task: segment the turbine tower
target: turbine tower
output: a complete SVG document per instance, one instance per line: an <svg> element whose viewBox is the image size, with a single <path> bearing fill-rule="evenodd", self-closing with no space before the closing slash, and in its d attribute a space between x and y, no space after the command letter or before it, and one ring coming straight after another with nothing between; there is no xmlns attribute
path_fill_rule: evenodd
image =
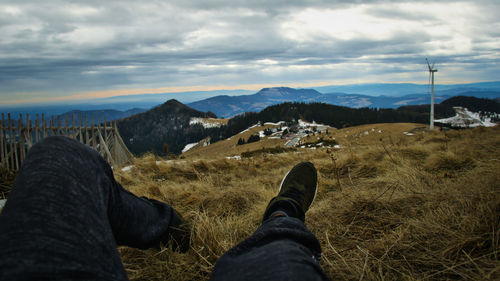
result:
<svg viewBox="0 0 500 281"><path fill-rule="evenodd" d="M428 59L426 57L427 66L428 64L429 74L429 80L432 79L431 94L431 102L430 121L430 130L433 130L434 128L434 73L438 71L437 69L434 69L434 62L432 66L429 63Z"/></svg>

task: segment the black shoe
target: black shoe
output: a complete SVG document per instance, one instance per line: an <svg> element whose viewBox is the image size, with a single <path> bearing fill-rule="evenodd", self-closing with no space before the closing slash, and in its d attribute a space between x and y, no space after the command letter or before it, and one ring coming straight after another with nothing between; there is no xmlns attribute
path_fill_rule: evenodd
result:
<svg viewBox="0 0 500 281"><path fill-rule="evenodd" d="M278 195L271 200L266 209L264 216L264 220L268 219L270 215L277 211L284 211L287 215L301 219L303 222L305 219L305 214L312 204L315 198L317 191L317 172L313 164L309 162L301 162L293 167L284 177L281 183Z"/></svg>

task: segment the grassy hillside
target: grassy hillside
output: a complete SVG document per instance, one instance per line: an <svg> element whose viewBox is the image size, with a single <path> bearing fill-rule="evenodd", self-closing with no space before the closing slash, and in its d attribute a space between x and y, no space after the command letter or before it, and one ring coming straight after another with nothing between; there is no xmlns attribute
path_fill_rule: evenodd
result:
<svg viewBox="0 0 500 281"><path fill-rule="evenodd" d="M259 131L262 131L267 128L276 127L280 127L278 126L263 125L265 126L257 126L250 128L224 140L219 141L208 146L198 146L182 154L180 158L197 159L213 159L219 157L225 156L229 157L239 155L243 152L255 150L265 147L283 146L285 140L270 138L263 138L258 142L241 145L237 145L239 137L246 140L252 135L259 134Z"/></svg>
<svg viewBox="0 0 500 281"><path fill-rule="evenodd" d="M250 235L258 226L267 203L275 195L282 176L297 162L306 160L314 163L319 170L319 191L315 202L307 214L306 223L320 241L323 249L322 267L333 280L498 280L500 276L500 191L500 127L441 132L430 132L414 124L375 124L336 130L334 136L342 148L337 150L323 148L313 149L306 148L279 154L263 154L238 160L224 158L225 154L213 152L206 160L195 156L173 161L157 162L158 158L153 155L147 155L137 160L134 167L125 172L115 168L116 178L128 189L137 194L163 200L182 212L194 225L191 248L187 254L174 253L168 247L160 250L139 250L125 247L119 248L130 280L207 280L216 260L228 249ZM220 146L219 151L230 148ZM256 146L248 149L260 149Z"/></svg>
<svg viewBox="0 0 500 281"><path fill-rule="evenodd" d="M256 151L267 148L283 147L288 139L278 139L274 137L264 137L258 142L241 145L237 145L239 137L246 140L252 135L257 134L267 128L279 127L279 125L264 125L260 126L254 126L233 136L233 137L205 146L200 145L182 154L180 158L191 159L213 159L219 157L231 157L237 155L241 155L242 153ZM347 144L372 142L374 139L387 138L400 137L403 133L423 128L423 124L405 123L382 123L380 124L373 124L351 127L340 130L329 128L328 134L321 134L315 133L301 139L302 142L307 143L319 142L320 139L327 140L336 140L343 145Z"/></svg>

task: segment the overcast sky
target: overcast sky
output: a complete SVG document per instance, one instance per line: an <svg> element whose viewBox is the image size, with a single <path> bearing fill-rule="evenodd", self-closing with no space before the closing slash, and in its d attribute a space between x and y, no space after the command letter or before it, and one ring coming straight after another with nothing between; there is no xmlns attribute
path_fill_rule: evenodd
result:
<svg viewBox="0 0 500 281"><path fill-rule="evenodd" d="M435 1L431 2L319 0L232 0L118 1L84 0L78 1L0 0L0 104L21 103L110 96L126 94L172 92L193 90L238 89L257 90L265 86L279 85L297 87L307 87L323 85L377 82L407 82L426 83L428 76L425 57L437 62L436 83L457 83L499 80L500 68L500 1Z"/></svg>

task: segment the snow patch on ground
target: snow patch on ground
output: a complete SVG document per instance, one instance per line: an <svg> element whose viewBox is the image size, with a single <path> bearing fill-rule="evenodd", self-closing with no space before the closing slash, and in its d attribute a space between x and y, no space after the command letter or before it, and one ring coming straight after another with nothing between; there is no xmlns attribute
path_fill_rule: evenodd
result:
<svg viewBox="0 0 500 281"><path fill-rule="evenodd" d="M182 153L185 153L186 152L198 144L198 142L194 143L187 144L182 150Z"/></svg>
<svg viewBox="0 0 500 281"><path fill-rule="evenodd" d="M302 127L311 127L324 126L326 125L321 124L317 124L314 120L313 123L306 122L300 119L298 121L299 126Z"/></svg>
<svg viewBox="0 0 500 281"><path fill-rule="evenodd" d="M189 124L192 125L196 124L200 124L205 128L213 128L220 127L224 124L220 122L218 122L215 120L209 122L207 119L195 117L192 117L190 120Z"/></svg>
<svg viewBox="0 0 500 281"><path fill-rule="evenodd" d="M228 156L225 158L230 160L232 159L235 160L241 160L241 156L237 155L233 156Z"/></svg>
<svg viewBox="0 0 500 281"><path fill-rule="evenodd" d="M306 122L300 119L298 121L299 128L307 128L316 127L317 130L321 132L324 131L326 131L328 129L334 129L334 128L327 125L321 124L319 124L314 121L312 123Z"/></svg>
<svg viewBox="0 0 500 281"><path fill-rule="evenodd" d="M131 170L134 166L135 165L128 165L130 166L126 166L121 169L123 172L127 172Z"/></svg>
<svg viewBox="0 0 500 281"><path fill-rule="evenodd" d="M0 210L3 209L3 208L5 205L7 201L6 199L0 199Z"/></svg>
<svg viewBox="0 0 500 281"><path fill-rule="evenodd" d="M265 122L264 125L269 125L278 126L286 123L284 121L280 121L276 123L269 122Z"/></svg>
<svg viewBox="0 0 500 281"><path fill-rule="evenodd" d="M256 124L244 130L239 133L240 134L247 132L251 129L257 127L261 125L259 124L260 123Z"/></svg>
<svg viewBox="0 0 500 281"><path fill-rule="evenodd" d="M156 166L157 165L164 164L183 163L186 163L186 160L164 160L158 161L159 160L155 161ZM121 171L126 172L133 170L131 169L135 167L134 165L128 165L130 166L126 166L122 168L121 167ZM197 162L200 160L195 160L192 162Z"/></svg>
<svg viewBox="0 0 500 281"><path fill-rule="evenodd" d="M455 116L449 118L439 119L434 121L445 124L449 124L454 127L476 127L481 126L488 127L492 127L496 125L494 122L492 122L490 117L483 117L482 119L479 113L469 111L467 108L459 107L454 107L456 114Z"/></svg>

